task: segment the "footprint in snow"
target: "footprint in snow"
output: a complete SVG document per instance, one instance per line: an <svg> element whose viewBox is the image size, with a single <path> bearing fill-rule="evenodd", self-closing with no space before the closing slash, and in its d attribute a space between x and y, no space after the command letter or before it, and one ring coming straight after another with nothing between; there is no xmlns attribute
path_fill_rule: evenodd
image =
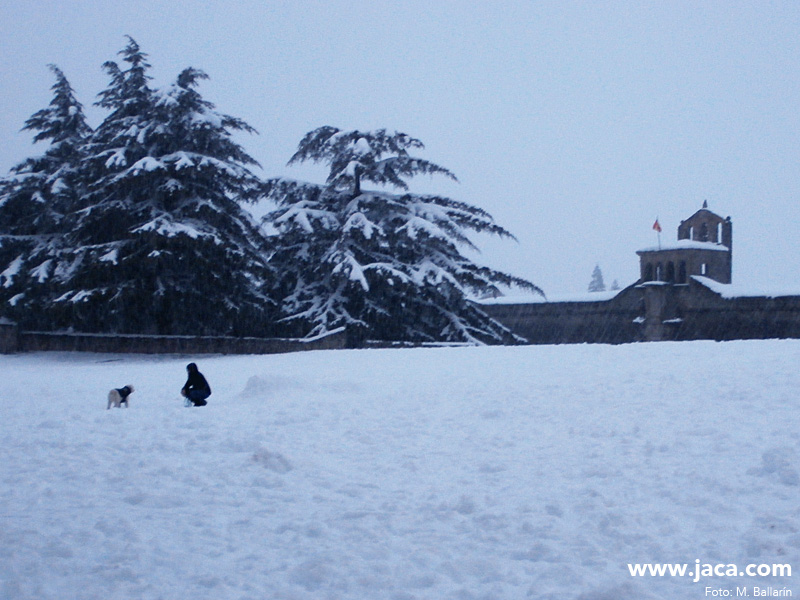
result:
<svg viewBox="0 0 800 600"><path fill-rule="evenodd" d="M800 485L800 476L795 466L797 463L797 455L794 449L789 447L777 447L765 451L762 455L762 463L760 468L755 468L748 470L748 475L767 476L776 475L781 484L792 486Z"/></svg>
<svg viewBox="0 0 800 600"><path fill-rule="evenodd" d="M252 455L252 461L271 471L281 474L289 473L293 468L289 461L281 454L271 452L265 449L260 449Z"/></svg>

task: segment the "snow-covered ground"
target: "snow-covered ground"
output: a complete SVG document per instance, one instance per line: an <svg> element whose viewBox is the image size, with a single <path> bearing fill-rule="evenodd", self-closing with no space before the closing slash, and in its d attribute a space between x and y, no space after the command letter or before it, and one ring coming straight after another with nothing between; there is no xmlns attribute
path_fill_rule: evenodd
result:
<svg viewBox="0 0 800 600"><path fill-rule="evenodd" d="M640 344L342 351L239 357L158 357L39 353L0 357L0 595L4 600L141 599L185 600L344 599L363 600L460 599L621 600L706 598L706 589L785 588L800 596L800 406L800 340ZM696 559L709 564L791 564L793 577L739 578L631 577L627 563L687 563L693 569ZM206 408L185 408L178 394L189 359L196 360L215 390ZM131 383L136 386L129 409L106 410L106 391Z"/></svg>

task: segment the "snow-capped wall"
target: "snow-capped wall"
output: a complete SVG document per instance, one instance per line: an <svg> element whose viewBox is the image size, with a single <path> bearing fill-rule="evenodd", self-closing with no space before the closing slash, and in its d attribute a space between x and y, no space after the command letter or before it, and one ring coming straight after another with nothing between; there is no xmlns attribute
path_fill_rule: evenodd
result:
<svg viewBox="0 0 800 600"><path fill-rule="evenodd" d="M75 333L59 332L31 332L19 331L15 323L0 321L0 353L48 351L156 354L270 354L323 349L340 349L347 346L347 337L343 328L326 335L308 339L294 339L215 336L173 336Z"/></svg>
<svg viewBox="0 0 800 600"><path fill-rule="evenodd" d="M485 312L534 344L589 343L627 343L641 341L712 339L719 340L785 338L800 338L800 293L755 291L745 292L741 285L736 288L701 277L691 277L687 283L681 285L664 282L648 282L633 285L610 297L598 295L595 301L585 298L562 301L538 302L493 299L479 303Z"/></svg>

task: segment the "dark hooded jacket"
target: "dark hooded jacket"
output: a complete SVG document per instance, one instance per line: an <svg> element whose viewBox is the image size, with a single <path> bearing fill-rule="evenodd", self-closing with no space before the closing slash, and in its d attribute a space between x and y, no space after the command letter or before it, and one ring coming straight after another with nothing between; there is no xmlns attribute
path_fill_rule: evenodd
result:
<svg viewBox="0 0 800 600"><path fill-rule="evenodd" d="M211 389L206 379L199 371L195 363L187 364L188 376L186 383L183 388L183 392L186 393L192 390L204 390L209 396L211 393Z"/></svg>

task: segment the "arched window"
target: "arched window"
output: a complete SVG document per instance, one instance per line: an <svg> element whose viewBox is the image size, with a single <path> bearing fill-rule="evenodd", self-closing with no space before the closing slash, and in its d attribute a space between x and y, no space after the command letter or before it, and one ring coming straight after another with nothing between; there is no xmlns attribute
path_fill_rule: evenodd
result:
<svg viewBox="0 0 800 600"><path fill-rule="evenodd" d="M650 262L645 265L643 279L645 281L652 281L653 279L653 266Z"/></svg>
<svg viewBox="0 0 800 600"><path fill-rule="evenodd" d="M670 261L667 265L666 270L666 276L665 281L670 282L674 282L675 278L675 267L674 263Z"/></svg>
<svg viewBox="0 0 800 600"><path fill-rule="evenodd" d="M722 242L722 223L718 223L717 225L716 232L716 237L714 241L719 244L723 243Z"/></svg>
<svg viewBox="0 0 800 600"><path fill-rule="evenodd" d="M656 264L655 275L655 280L658 281L663 281L663 268L661 263Z"/></svg>
<svg viewBox="0 0 800 600"><path fill-rule="evenodd" d="M700 241L705 242L707 242L709 239L708 224L704 222L701 227L700 234Z"/></svg>
<svg viewBox="0 0 800 600"><path fill-rule="evenodd" d="M678 276L678 283L683 284L687 282L687 270L686 261L681 261L679 265Z"/></svg>

